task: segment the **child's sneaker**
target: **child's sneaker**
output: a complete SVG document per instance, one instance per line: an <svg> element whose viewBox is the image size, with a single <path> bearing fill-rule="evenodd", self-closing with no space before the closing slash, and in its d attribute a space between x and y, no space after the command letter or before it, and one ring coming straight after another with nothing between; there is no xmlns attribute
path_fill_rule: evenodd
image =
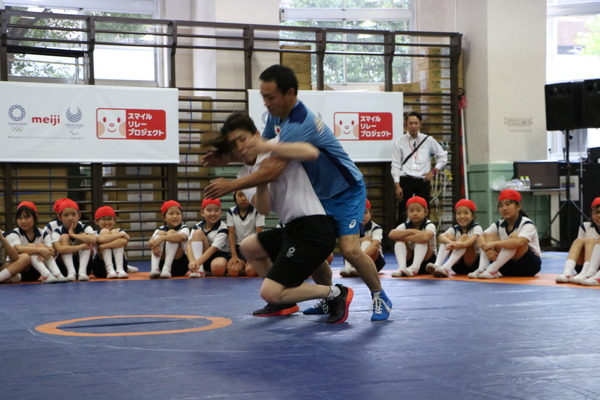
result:
<svg viewBox="0 0 600 400"><path fill-rule="evenodd" d="M436 264L432 263L428 263L426 266L426 272L433 275L434 274L436 269L439 268Z"/></svg>
<svg viewBox="0 0 600 400"><path fill-rule="evenodd" d="M327 302L323 299L320 299L315 305L304 310L303 309L303 314L306 315L321 315L328 314L329 312L329 307Z"/></svg>
<svg viewBox="0 0 600 400"><path fill-rule="evenodd" d="M474 271L467 274L468 278L477 279L479 278L480 274L484 272L484 270L483 270L478 269Z"/></svg>
<svg viewBox="0 0 600 400"><path fill-rule="evenodd" d="M204 271L198 271L190 273L189 278L195 279L199 278L203 278L205 275Z"/></svg>
<svg viewBox="0 0 600 400"><path fill-rule="evenodd" d="M451 271L449 271L442 267L436 266L435 271L434 269L433 275L436 277L448 277L450 272Z"/></svg>
<svg viewBox="0 0 600 400"><path fill-rule="evenodd" d="M164 279L168 279L172 278L172 274L168 271L164 270L160 273L160 278Z"/></svg>
<svg viewBox="0 0 600 400"><path fill-rule="evenodd" d="M569 283L571 278L573 277L573 274L569 274L563 273L555 278L556 283Z"/></svg>
<svg viewBox="0 0 600 400"><path fill-rule="evenodd" d="M84 273L85 274L79 274L78 279L80 281L89 281L90 279L88 275Z"/></svg>
<svg viewBox="0 0 600 400"><path fill-rule="evenodd" d="M346 266L341 270L340 271L340 276L345 277L354 277L358 276L358 273L354 267L346 267Z"/></svg>
<svg viewBox="0 0 600 400"><path fill-rule="evenodd" d="M76 281L76 277L75 274L69 274L66 276L66 280L69 282L73 282Z"/></svg>
<svg viewBox="0 0 600 400"><path fill-rule="evenodd" d="M485 271L481 273L480 273L478 277L480 279L494 279L502 277L502 275L499 271L493 272Z"/></svg>
<svg viewBox="0 0 600 400"><path fill-rule="evenodd" d="M410 269L406 267L401 267L397 270L392 272L391 275L394 277L398 277L407 276L411 277L414 276L414 275Z"/></svg>
<svg viewBox="0 0 600 400"><path fill-rule="evenodd" d="M582 281L581 284L587 286L600 286L600 272L598 272L596 273L590 277Z"/></svg>
<svg viewBox="0 0 600 400"><path fill-rule="evenodd" d="M124 271L119 271L117 274L117 278L120 279L128 279L128 273L123 270Z"/></svg>
<svg viewBox="0 0 600 400"><path fill-rule="evenodd" d="M13 283L17 283L21 282L22 278L22 277L20 273L17 273L9 279L8 278L8 282Z"/></svg>
<svg viewBox="0 0 600 400"><path fill-rule="evenodd" d="M585 280L591 277L586 274L582 273L580 273L570 278L570 282L573 283L580 284Z"/></svg>
<svg viewBox="0 0 600 400"><path fill-rule="evenodd" d="M161 274L160 270L156 269L152 269L154 270L151 270L149 276L151 279L155 279L159 278Z"/></svg>
<svg viewBox="0 0 600 400"><path fill-rule="evenodd" d="M63 276L62 273L57 273L59 274L54 275L60 283L68 282L68 281L67 277Z"/></svg>
<svg viewBox="0 0 600 400"><path fill-rule="evenodd" d="M42 279L42 283L56 283L60 282L54 275L50 274L46 276L41 278Z"/></svg>
<svg viewBox="0 0 600 400"><path fill-rule="evenodd" d="M108 279L116 279L118 278L118 274L114 271L112 271L108 273L106 277Z"/></svg>
<svg viewBox="0 0 600 400"><path fill-rule="evenodd" d="M139 268L134 266L128 265L127 268L127 273L134 273L139 272Z"/></svg>

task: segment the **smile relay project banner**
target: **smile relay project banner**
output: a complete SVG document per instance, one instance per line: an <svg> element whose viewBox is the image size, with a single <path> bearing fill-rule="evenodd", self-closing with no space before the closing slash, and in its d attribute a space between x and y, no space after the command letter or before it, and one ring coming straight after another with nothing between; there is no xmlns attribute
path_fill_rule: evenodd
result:
<svg viewBox="0 0 600 400"><path fill-rule="evenodd" d="M323 121L333 132L353 161L358 162L391 162L392 144L393 140L403 135L403 93L399 92L299 91L298 98L313 112L320 117ZM259 90L249 90L249 112L260 132L264 129L268 115Z"/></svg>
<svg viewBox="0 0 600 400"><path fill-rule="evenodd" d="M178 105L178 94L176 89L162 88L146 88L0 82L0 162L75 162L166 163L179 163Z"/></svg>

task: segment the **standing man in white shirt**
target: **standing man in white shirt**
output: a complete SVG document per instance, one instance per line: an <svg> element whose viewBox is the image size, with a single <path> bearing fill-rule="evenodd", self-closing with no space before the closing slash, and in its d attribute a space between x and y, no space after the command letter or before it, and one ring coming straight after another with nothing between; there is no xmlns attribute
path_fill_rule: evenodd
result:
<svg viewBox="0 0 600 400"><path fill-rule="evenodd" d="M405 116L407 132L402 136L394 141L392 153L391 174L394 182L396 198L398 202L398 223L404 222L406 217L406 201L416 195L424 198L429 205L431 188L430 181L447 163L447 151L432 137L420 132L422 124L422 117L420 113L412 111ZM435 164L432 169L432 157L435 157Z"/></svg>

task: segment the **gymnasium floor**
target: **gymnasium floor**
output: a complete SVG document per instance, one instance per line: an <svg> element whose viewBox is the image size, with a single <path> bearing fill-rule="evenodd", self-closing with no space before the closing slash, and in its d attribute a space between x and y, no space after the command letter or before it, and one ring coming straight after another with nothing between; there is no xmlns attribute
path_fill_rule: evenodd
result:
<svg viewBox="0 0 600 400"><path fill-rule="evenodd" d="M390 278L396 263L391 255L381 277L385 289L395 305L389 322L370 323L370 295L358 278L334 278L356 290L347 323L327 326L321 317L296 314L287 317L259 318L251 316L251 311L264 305L257 293L262 280L255 278L226 278L146 280L148 266L137 262L142 270L126 281L96 281L65 284L5 284L0 286L1 311L0 342L0 399L120 400L211 399L262 400L287 399L600 399L599 317L600 293L596 288L554 284L554 276L561 272L566 253L546 252L539 278L486 281L450 278ZM342 265L338 255L333 264L335 276Z"/></svg>

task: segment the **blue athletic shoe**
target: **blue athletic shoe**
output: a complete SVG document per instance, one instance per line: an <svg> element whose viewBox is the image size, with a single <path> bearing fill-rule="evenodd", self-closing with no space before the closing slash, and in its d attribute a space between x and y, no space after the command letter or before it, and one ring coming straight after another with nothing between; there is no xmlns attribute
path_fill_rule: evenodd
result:
<svg viewBox="0 0 600 400"><path fill-rule="evenodd" d="M392 303L383 290L381 292L373 294L373 313L370 321L384 321L388 319L392 308Z"/></svg>
<svg viewBox="0 0 600 400"><path fill-rule="evenodd" d="M327 302L323 299L321 300L320 300L313 306L304 310L303 313L305 315L320 315L329 314L329 307Z"/></svg>

